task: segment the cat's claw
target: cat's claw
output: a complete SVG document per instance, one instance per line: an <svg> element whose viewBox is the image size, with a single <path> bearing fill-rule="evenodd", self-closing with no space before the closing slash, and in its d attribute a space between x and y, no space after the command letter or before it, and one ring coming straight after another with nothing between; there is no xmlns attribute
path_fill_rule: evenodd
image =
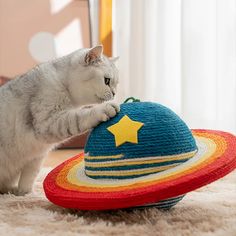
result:
<svg viewBox="0 0 236 236"><path fill-rule="evenodd" d="M93 128L100 124L101 122L105 122L116 115L120 110L120 105L114 102L104 102L106 103L99 104L87 109L91 109L89 113L89 117L85 119L84 118L82 123L81 121L79 128L80 127L81 132L83 132L85 131Z"/></svg>
<svg viewBox="0 0 236 236"><path fill-rule="evenodd" d="M108 102L101 104L96 108L97 110L97 116L99 120L104 122L115 116L120 110L120 106L116 103L112 102Z"/></svg>
<svg viewBox="0 0 236 236"><path fill-rule="evenodd" d="M107 116L110 118L114 117L120 110L120 106L117 104L113 102L107 102L105 106L105 111Z"/></svg>

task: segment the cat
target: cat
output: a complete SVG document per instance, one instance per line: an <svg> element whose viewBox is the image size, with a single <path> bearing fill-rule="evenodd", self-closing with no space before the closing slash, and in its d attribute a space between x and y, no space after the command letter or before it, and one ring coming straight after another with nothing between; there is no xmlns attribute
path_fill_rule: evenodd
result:
<svg viewBox="0 0 236 236"><path fill-rule="evenodd" d="M95 47L87 49L80 49L64 57L40 64L29 71L25 74L17 77L11 81L0 87L0 193L12 193L18 195L24 195L32 191L34 181L39 171L43 160L47 153L60 143L74 136L82 133L113 117L118 113L120 108L118 104L109 100L114 98L118 81L118 70L115 64L115 59L109 58L103 55L103 47L99 45Z"/></svg>

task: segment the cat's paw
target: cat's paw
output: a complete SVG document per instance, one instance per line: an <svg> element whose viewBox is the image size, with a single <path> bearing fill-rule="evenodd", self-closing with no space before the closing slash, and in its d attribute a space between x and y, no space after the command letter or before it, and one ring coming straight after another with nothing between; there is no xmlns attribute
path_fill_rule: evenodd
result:
<svg viewBox="0 0 236 236"><path fill-rule="evenodd" d="M14 195L19 196L23 196L32 192L32 188L28 187L29 188L18 188L15 192L14 194L13 192Z"/></svg>
<svg viewBox="0 0 236 236"><path fill-rule="evenodd" d="M113 102L105 102L105 103L98 105L95 108L96 116L100 122L104 122L115 116L120 110L120 106L117 103Z"/></svg>
<svg viewBox="0 0 236 236"><path fill-rule="evenodd" d="M19 189L15 186L10 186L12 187L4 187L0 189L0 194L11 194L16 195L16 194L18 190Z"/></svg>
<svg viewBox="0 0 236 236"><path fill-rule="evenodd" d="M5 189L1 189L0 192L0 194L12 194L16 196L23 196L31 192L31 189L18 189L18 187L16 186L12 187L10 187L6 189L5 187Z"/></svg>
<svg viewBox="0 0 236 236"><path fill-rule="evenodd" d="M17 196L25 196L25 195L30 193L33 191L31 189L27 190L19 189L17 189L13 194Z"/></svg>
<svg viewBox="0 0 236 236"><path fill-rule="evenodd" d="M25 196L27 194L31 193L31 191L23 191L19 190L14 194L17 196Z"/></svg>
<svg viewBox="0 0 236 236"><path fill-rule="evenodd" d="M89 112L85 112L86 116L80 121L79 128L81 132L92 129L98 125L102 122L104 122L115 116L120 110L120 106L116 103L112 102L106 102L104 103L95 105L91 107L87 108L85 108L89 110Z"/></svg>

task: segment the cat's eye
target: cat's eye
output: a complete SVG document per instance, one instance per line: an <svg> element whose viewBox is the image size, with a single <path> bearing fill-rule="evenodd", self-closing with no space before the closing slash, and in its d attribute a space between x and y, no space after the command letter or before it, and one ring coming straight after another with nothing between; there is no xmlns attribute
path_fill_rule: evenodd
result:
<svg viewBox="0 0 236 236"><path fill-rule="evenodd" d="M104 81L106 85L110 86L110 78L104 77Z"/></svg>

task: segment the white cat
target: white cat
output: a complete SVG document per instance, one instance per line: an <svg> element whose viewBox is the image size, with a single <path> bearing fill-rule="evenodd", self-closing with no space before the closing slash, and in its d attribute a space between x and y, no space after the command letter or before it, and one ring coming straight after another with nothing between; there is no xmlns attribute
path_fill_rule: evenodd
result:
<svg viewBox="0 0 236 236"><path fill-rule="evenodd" d="M118 72L112 60L106 57L102 54L103 46L97 46L91 49L81 49L67 56L37 66L24 75L20 76L9 82L0 88L0 192L3 193L11 192L18 195L23 195L31 191L34 180L40 168L43 159L52 148L59 143L94 127L101 122L105 121L114 116L119 112L119 105L113 102L106 102L114 97L116 88L118 81Z"/></svg>

